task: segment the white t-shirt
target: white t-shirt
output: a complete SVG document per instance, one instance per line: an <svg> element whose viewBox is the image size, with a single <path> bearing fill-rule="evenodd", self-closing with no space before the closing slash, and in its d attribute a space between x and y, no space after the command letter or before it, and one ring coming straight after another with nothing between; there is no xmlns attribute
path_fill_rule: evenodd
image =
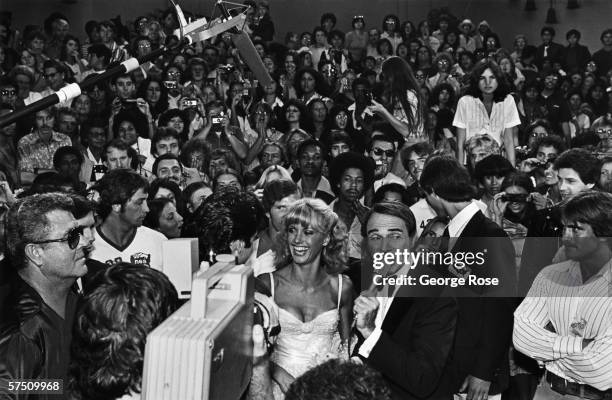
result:
<svg viewBox="0 0 612 400"><path fill-rule="evenodd" d="M134 236L126 247L122 248L118 248L107 239L101 232L99 226L95 231L94 251L91 254L91 258L110 265L120 262L127 262L144 265L158 270L162 270L162 246L164 241L168 240L163 234L147 227L141 226L135 232Z"/></svg>
<svg viewBox="0 0 612 400"><path fill-rule="evenodd" d="M425 198L422 198L410 207L410 209L415 217L416 225L416 238L420 237L425 227L431 219L435 218L437 215L431 206L427 202Z"/></svg>

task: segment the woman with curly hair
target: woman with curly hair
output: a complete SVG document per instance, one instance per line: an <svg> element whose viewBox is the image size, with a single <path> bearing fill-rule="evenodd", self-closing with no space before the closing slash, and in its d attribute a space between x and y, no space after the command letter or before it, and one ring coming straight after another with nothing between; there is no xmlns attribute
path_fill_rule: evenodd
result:
<svg viewBox="0 0 612 400"><path fill-rule="evenodd" d="M173 285L163 273L152 268L144 268L140 265L121 262L96 274L84 288L86 294L76 315L72 339L72 359L69 371L68 390L72 399L140 399L142 372L147 334L173 313L178 307L178 295Z"/></svg>
<svg viewBox="0 0 612 400"><path fill-rule="evenodd" d="M292 204L284 218L280 239L277 243L275 272L260 276L262 283L268 287L278 308L279 320L281 327L272 356L272 376L276 384L274 388L275 400L283 397L291 382L308 370L330 358L349 358L348 345L352 315L352 284L349 278L341 273L346 267L347 234L336 213L320 199L304 198Z"/></svg>

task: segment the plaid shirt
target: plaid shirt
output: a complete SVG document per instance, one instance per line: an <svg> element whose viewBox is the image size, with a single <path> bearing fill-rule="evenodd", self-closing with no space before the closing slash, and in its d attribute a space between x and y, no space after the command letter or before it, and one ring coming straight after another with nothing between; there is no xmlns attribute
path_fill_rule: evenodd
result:
<svg viewBox="0 0 612 400"><path fill-rule="evenodd" d="M63 146L72 146L71 139L66 135L54 131L52 135L51 140L47 143L42 140L37 132L30 133L19 140L18 145L19 162L18 167L21 172L28 172L35 173L35 169L53 169L53 156L57 149Z"/></svg>

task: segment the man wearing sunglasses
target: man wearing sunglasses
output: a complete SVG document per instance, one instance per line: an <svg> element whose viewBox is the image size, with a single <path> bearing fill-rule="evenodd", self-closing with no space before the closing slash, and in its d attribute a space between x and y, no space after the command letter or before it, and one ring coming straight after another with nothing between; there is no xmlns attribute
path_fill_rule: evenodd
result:
<svg viewBox="0 0 612 400"><path fill-rule="evenodd" d="M29 196L17 202L9 211L7 229L7 243L15 273L11 285L11 291L0 308L0 377L8 379L62 379L66 382L67 367L69 362L72 325L78 297L74 290L76 280L87 273L86 259L94 239L88 227L93 222L75 218L76 209L75 202L69 195L57 193L48 193Z"/></svg>
<svg viewBox="0 0 612 400"><path fill-rule="evenodd" d="M391 183L397 183L406 188L406 184L402 179L391 172L392 165L395 159L396 151L396 146L393 140L385 133L376 127L372 133L372 139L368 147L368 154L371 159L374 160L376 166L374 176L375 181L373 186L374 192L383 185Z"/></svg>

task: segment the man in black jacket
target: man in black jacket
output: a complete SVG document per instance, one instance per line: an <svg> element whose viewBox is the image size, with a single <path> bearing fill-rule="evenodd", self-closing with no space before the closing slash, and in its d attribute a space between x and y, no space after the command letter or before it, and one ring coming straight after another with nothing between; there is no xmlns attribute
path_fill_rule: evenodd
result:
<svg viewBox="0 0 612 400"><path fill-rule="evenodd" d="M554 28L550 27L543 27L541 30L541 35L542 43L537 48L535 59L535 63L541 70L544 59L549 59L552 63L557 62L562 63L564 60L564 47L560 44L554 42L555 32Z"/></svg>
<svg viewBox="0 0 612 400"><path fill-rule="evenodd" d="M457 316L456 299L439 297L441 288L433 288L413 286L394 286L382 284L378 286L379 291L374 288L364 291L354 302L355 325L359 339L355 354L383 375L391 389L393 399L452 399L452 393L436 393L447 364L453 341ZM376 203L370 211L362 228L362 235L366 238L367 250L371 255L411 250L416 228L414 216L407 206L399 202L387 203ZM411 271L407 265L395 264L374 274L381 276L415 274L415 278L424 271L418 267ZM363 266L368 269L372 267L372 262ZM372 275L373 283L379 283Z"/></svg>
<svg viewBox="0 0 612 400"><path fill-rule="evenodd" d="M86 221L74 218L75 204L70 196L57 193L31 195L16 203L11 209L8 216L7 238L13 266L18 272L12 286L12 292L0 310L0 380L47 379L65 379L69 360L72 325L78 296L74 290L76 280L87 272L86 256L94 238L83 230L88 228ZM0 386L0 395L3 390L8 389Z"/></svg>
<svg viewBox="0 0 612 400"><path fill-rule="evenodd" d="M489 398L499 398L509 383L508 354L512 333L514 302L510 296L515 296L516 284L513 245L501 227L483 215L473 198L476 194L469 173L454 158L446 156L435 156L428 160L421 175L420 183L426 194L426 199L439 216L447 216L451 219L444 233L448 246L439 251L453 255L452 262L440 265L440 272L448 277L479 278L497 279L499 283L487 286L479 284L450 289L450 293L457 295L459 308L456 334L449 366L438 391L450 393L467 395L467 399L483 400ZM468 255L474 261L482 258L482 262L468 262Z"/></svg>

